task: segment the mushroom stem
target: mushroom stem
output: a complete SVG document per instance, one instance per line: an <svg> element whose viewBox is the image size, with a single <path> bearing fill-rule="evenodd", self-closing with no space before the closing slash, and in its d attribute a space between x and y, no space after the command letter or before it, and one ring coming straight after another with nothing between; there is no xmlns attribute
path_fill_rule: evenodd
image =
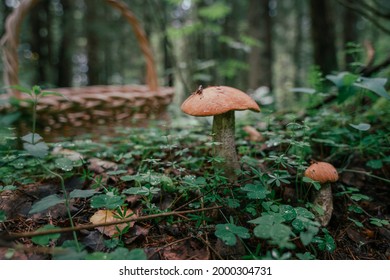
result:
<svg viewBox="0 0 390 280"><path fill-rule="evenodd" d="M236 151L235 138L235 118L234 111L228 111L228 112L214 116L212 132L213 132L213 141L222 143L215 146L214 155L222 158L225 160L221 163L218 163L216 166L224 170L225 175L229 180L231 182L235 182L237 179L237 172L240 168Z"/></svg>
<svg viewBox="0 0 390 280"><path fill-rule="evenodd" d="M333 197L332 193L331 184L329 183L324 183L326 184L322 184L321 189L317 191L314 192L313 204L320 207L323 211L324 212L317 217L317 218L321 225L323 226L327 226L331 218L333 210Z"/></svg>

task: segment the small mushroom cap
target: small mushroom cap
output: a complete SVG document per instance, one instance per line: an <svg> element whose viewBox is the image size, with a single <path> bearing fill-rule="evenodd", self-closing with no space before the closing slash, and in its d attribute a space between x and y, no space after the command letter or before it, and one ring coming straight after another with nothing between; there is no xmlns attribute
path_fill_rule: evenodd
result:
<svg viewBox="0 0 390 280"><path fill-rule="evenodd" d="M199 89L186 99L181 106L181 110L185 113L194 116L210 116L222 114L234 110L251 110L256 112L260 112L260 109L257 103L248 95L240 90L226 86L211 86L204 89Z"/></svg>
<svg viewBox="0 0 390 280"><path fill-rule="evenodd" d="M306 169L306 170L304 174L305 176L321 183L333 182L337 181L339 177L337 171L334 166L326 162L316 162L312 164Z"/></svg>

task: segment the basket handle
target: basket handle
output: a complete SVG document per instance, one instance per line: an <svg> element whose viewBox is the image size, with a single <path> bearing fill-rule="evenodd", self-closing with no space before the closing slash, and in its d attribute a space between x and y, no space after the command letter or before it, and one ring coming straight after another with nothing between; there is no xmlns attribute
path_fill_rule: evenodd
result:
<svg viewBox="0 0 390 280"><path fill-rule="evenodd" d="M5 25L5 33L1 39L0 43L3 49L4 79L5 86L19 85L18 70L19 62L17 48L18 50L20 29L22 22L26 15L40 0L24 0L12 12L7 18ZM152 52L148 40L144 31L136 17L130 10L127 4L121 0L104 0L110 5L120 11L123 17L125 17L132 27L141 50L146 61L146 83L151 91L158 91L158 81L156 69ZM21 93L15 90L10 89L8 94L12 94L17 98L21 98Z"/></svg>

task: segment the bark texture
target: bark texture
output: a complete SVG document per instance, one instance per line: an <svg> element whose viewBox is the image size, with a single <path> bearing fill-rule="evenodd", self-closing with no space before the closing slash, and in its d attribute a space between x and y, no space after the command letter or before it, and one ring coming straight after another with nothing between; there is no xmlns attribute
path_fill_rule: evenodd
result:
<svg viewBox="0 0 390 280"><path fill-rule="evenodd" d="M314 63L319 66L322 72L326 74L330 73L338 68L337 59L335 29L335 25L333 16L332 5L331 1L323 0L310 0L311 28L311 32L313 45L314 57Z"/></svg>
<svg viewBox="0 0 390 280"><path fill-rule="evenodd" d="M249 25L248 35L252 38L258 41L259 44L251 46L251 48L248 59L249 69L249 88L255 89L261 86L265 86L272 90L272 82L273 78L272 71L272 21L269 12L269 0L252 0L249 2L248 21L248 27Z"/></svg>

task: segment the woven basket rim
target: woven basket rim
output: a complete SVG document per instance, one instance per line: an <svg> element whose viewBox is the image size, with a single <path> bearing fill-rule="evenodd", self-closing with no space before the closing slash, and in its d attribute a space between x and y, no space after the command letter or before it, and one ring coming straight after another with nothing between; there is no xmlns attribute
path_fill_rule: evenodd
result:
<svg viewBox="0 0 390 280"><path fill-rule="evenodd" d="M25 17L35 5L42 0L25 0L20 3L18 7L13 10L10 15L7 16L5 26L5 32L0 41L3 53L4 83L8 87L8 94L16 96L18 98L22 98L22 94L18 91L10 87L11 86L19 84L18 72L19 70L18 54L19 36L21 25ZM144 30L136 17L132 12L127 4L122 0L102 0L116 9L117 9L132 27L146 63L146 68L145 81L151 92L156 92L160 90L154 58L150 45ZM96 86L85 86L92 88ZM113 85L105 85L108 87ZM66 87L70 89L74 87Z"/></svg>

